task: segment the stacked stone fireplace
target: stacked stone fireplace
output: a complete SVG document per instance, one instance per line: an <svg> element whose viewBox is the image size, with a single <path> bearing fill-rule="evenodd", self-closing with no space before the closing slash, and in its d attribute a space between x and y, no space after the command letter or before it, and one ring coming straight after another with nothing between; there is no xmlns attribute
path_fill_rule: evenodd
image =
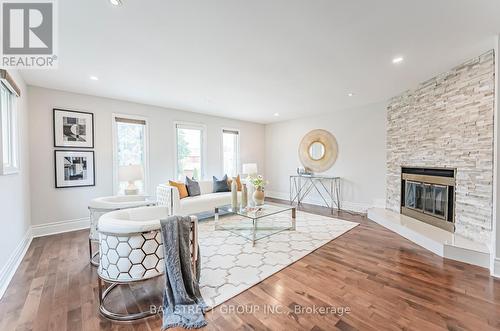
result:
<svg viewBox="0 0 500 331"><path fill-rule="evenodd" d="M387 183L386 208L419 219L415 213L421 211L424 216L430 214L430 210L425 211L425 206L415 205L407 208L405 198L407 175L403 174L405 169L446 169L454 171L453 185L446 185L448 194L451 190L453 194L452 212L447 208L446 215L437 215L435 221L446 219L442 226L434 225L459 234L476 241L484 242L489 241L492 228L493 182L493 125L494 103L494 53L490 51L430 80L421 84L417 89L406 92L390 100L387 112ZM421 181L423 189L433 190ZM432 213L436 213L434 201ZM414 182L420 182L410 175ZM443 213L440 208L436 214ZM447 203L452 199L448 195ZM445 194L438 189L438 194Z"/></svg>

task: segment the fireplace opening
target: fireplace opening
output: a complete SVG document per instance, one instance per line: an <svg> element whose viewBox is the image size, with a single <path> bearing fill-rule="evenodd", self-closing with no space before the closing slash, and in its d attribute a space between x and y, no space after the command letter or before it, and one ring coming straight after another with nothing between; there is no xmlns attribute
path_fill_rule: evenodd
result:
<svg viewBox="0 0 500 331"><path fill-rule="evenodd" d="M401 178L401 213L446 230L454 233L454 218L455 188L455 169L433 168L418 168L402 167Z"/></svg>

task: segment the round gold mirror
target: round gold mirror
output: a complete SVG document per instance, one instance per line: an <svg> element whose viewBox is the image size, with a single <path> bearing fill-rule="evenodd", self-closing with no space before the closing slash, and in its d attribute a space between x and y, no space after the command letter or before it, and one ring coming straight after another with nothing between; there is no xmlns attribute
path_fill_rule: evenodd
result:
<svg viewBox="0 0 500 331"><path fill-rule="evenodd" d="M311 159L317 161L322 159L325 155L325 145L318 141L315 142L313 142L309 147L309 155Z"/></svg>
<svg viewBox="0 0 500 331"><path fill-rule="evenodd" d="M337 159L338 151L338 147L336 139L330 132L320 129L310 131L310 132L305 135L300 143L298 153L299 151L299 157L302 164L305 168L317 173L324 172L331 168Z"/></svg>

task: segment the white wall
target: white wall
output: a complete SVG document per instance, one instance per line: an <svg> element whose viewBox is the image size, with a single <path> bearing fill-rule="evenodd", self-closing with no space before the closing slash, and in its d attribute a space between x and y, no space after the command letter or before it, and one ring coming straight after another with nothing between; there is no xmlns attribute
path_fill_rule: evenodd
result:
<svg viewBox="0 0 500 331"><path fill-rule="evenodd" d="M308 117L266 126L266 150L265 159L266 165L265 172L269 181L267 188L267 195L288 199L289 193L289 175L296 173L296 168L301 166L298 154L298 146L303 136L312 129L324 129L330 131L337 139L339 150L337 161L331 169L324 174L341 176L343 180L342 198L345 208L353 210L363 210L372 205L376 199L378 205L384 205L386 182L386 102L354 109L336 110L321 116ZM318 202L320 198L312 194L310 202Z"/></svg>
<svg viewBox="0 0 500 331"><path fill-rule="evenodd" d="M30 211L29 158L29 138L27 104L27 89L23 79L17 72L8 70L21 90L21 96L18 100L19 128L20 146L20 172L15 174L0 176L0 212L1 210L0 222L0 298L9 278L10 274L23 250L23 245L27 244L26 240L30 239L28 233L30 229Z"/></svg>
<svg viewBox="0 0 500 331"><path fill-rule="evenodd" d="M263 125L181 111L173 110L133 103L30 86L29 93L30 156L31 168L31 206L32 224L36 226L49 223L82 219L88 216L87 206L91 198L113 194L112 132L112 113L134 114L147 117L149 121L150 139L150 195L158 184L166 182L174 176L174 121L186 121L206 124L207 130L207 144L208 148L207 175L222 176L221 137L222 127L240 129L241 162L257 162L262 170L264 166L264 145L265 129ZM94 112L95 138L96 187L55 189L54 180L54 170L52 108L59 108Z"/></svg>
<svg viewBox="0 0 500 331"><path fill-rule="evenodd" d="M495 37L494 45L495 43L495 96L494 119L494 169L493 206L493 213L491 249L491 256L490 273L496 277L500 277L500 198L500 182L499 178L500 174L500 132L500 106L499 102L500 84L500 34Z"/></svg>

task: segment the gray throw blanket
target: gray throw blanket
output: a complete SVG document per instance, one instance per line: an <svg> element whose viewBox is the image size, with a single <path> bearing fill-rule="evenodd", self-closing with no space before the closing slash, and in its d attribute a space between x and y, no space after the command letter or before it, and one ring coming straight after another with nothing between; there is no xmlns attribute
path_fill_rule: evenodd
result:
<svg viewBox="0 0 500 331"><path fill-rule="evenodd" d="M201 261L199 253L196 268L196 278L192 276L191 258L190 249L190 234L191 222L189 217L173 216L161 221L161 229L163 241L165 270L165 286L163 298L163 321L162 330L174 327L181 327L189 329L196 328L201 328L207 324L204 315L207 307L201 295L199 287L199 281Z"/></svg>

